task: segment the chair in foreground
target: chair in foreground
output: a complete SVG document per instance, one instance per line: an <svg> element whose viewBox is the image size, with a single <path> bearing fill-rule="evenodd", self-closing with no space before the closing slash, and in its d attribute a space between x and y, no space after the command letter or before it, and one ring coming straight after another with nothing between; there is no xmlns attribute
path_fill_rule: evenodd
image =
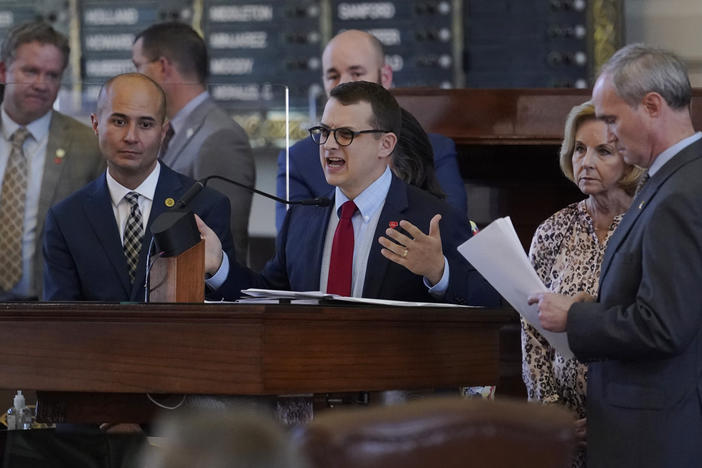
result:
<svg viewBox="0 0 702 468"><path fill-rule="evenodd" d="M308 457L313 468L341 468L362 467L367 468L472 467L568 468L575 444L574 418L562 408L512 401L495 401L437 398L416 401L403 405L362 409L340 410L323 414L293 434L294 440Z"/></svg>

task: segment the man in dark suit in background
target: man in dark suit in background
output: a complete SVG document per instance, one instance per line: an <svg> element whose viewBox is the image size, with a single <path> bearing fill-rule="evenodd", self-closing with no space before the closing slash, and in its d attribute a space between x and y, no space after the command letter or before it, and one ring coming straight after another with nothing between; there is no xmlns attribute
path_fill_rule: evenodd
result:
<svg viewBox="0 0 702 468"><path fill-rule="evenodd" d="M275 256L265 267L261 275L233 263L222 267L230 270L226 295L237 296L239 288L256 287L301 291L316 290L348 296L417 301L440 301L479 305L496 305L499 297L478 273L457 251L457 246L472 235L467 220L437 198L415 187L408 185L393 175L388 165L396 145L401 123L401 110L395 98L379 84L363 81L343 83L332 90L320 124L310 130L326 179L335 189L327 195L333 199L330 207L294 206L290 211L278 235ZM218 240L209 232L204 235L210 246Z"/></svg>
<svg viewBox="0 0 702 468"><path fill-rule="evenodd" d="M145 74L158 83L166 93L169 124L160 157L163 162L174 170L195 179L199 179L212 175L217 175L232 179L250 187L255 186L255 166L247 134L210 96L206 88L206 80L209 74L208 54L204 41L190 26L175 22L154 24L137 35L132 50L132 58L137 71ZM243 263L247 263L248 227L252 198L252 192L221 181L214 180L207 185L228 196L231 207L231 227L237 256Z"/></svg>
<svg viewBox="0 0 702 468"><path fill-rule="evenodd" d="M48 213L44 246L45 267L44 274L44 297L51 300L143 301L146 260L150 237L147 233L153 220L183 195L194 184L193 180L170 169L157 160L164 129L166 102L164 93L154 81L142 74L132 73L111 78L101 89L95 114L91 115L94 132L98 137L99 147L107 162L107 172L53 208ZM222 250L229 256L236 259L229 224L229 204L226 197L210 189L205 189L189 204L193 211L213 227L224 248L212 254L206 251L205 272L215 274L221 261ZM210 299L220 298L215 290L225 280L215 275L207 281Z"/></svg>
<svg viewBox="0 0 702 468"><path fill-rule="evenodd" d="M648 177L609 242L603 261L597 302L552 294L535 295L530 301L539 303L540 319L544 328L556 332L565 331L577 359L589 363L587 398L587 465L595 467L691 467L700 465L702 458L702 265L702 135L694 131L690 114L691 88L685 67L681 60L668 52L634 43L618 51L603 68L593 90L593 100L598 118L603 120L626 162L648 168Z"/></svg>
<svg viewBox="0 0 702 468"><path fill-rule="evenodd" d="M392 69L386 64L382 44L371 34L357 30L347 30L334 37L326 46L322 58L324 88L327 94L338 84L358 80L375 82L387 88L392 86ZM325 179L318 161L318 147L309 137L294 144L289 151L289 179L291 200L307 199L322 196L332 188ZM458 165L455 144L451 139L437 134L428 134L434 153L435 172L439 183L446 195L446 202L464 216L467 216L467 198L465 188ZM278 160L277 195L282 198L286 198L286 162L285 151L281 151ZM278 231L282 226L287 206L278 203L276 207L276 224Z"/></svg>
<svg viewBox="0 0 702 468"><path fill-rule="evenodd" d="M44 22L32 22L15 26L4 40L0 54L0 81L5 82L0 123L0 179L2 186L0 193L0 301L35 299L41 296L41 286L43 261L41 245L45 217L49 208L97 176L103 167L95 139L89 127L52 109L58 93L62 76L68 62L70 51L67 38Z"/></svg>

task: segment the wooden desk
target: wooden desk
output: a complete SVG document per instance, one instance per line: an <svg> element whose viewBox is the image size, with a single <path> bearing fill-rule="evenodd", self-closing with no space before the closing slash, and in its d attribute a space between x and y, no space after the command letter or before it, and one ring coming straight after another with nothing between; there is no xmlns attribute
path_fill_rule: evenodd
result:
<svg viewBox="0 0 702 468"><path fill-rule="evenodd" d="M50 422L144 421L155 409L144 393L267 395L417 388L496 384L499 373L499 327L514 319L514 313L507 310L278 305L188 304L0 303L0 388L38 390L39 417Z"/></svg>

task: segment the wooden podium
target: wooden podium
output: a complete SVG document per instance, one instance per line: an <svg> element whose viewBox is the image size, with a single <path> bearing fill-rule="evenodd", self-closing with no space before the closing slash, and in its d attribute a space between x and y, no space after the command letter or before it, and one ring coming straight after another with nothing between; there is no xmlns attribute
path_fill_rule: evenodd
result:
<svg viewBox="0 0 702 468"><path fill-rule="evenodd" d="M205 286L204 282L205 268L205 243L203 239L197 244L179 255L172 257L161 257L155 260L150 272L150 289L149 298L150 302L170 302L193 303L202 303L205 298Z"/></svg>
<svg viewBox="0 0 702 468"><path fill-rule="evenodd" d="M38 419L49 422L145 422L157 409L148 399L145 393L248 395L277 395L405 389L497 384L499 373L499 328L516 317L513 311L499 309L465 308L206 304L8 303L1 303L0 316L0 388L38 390Z"/></svg>

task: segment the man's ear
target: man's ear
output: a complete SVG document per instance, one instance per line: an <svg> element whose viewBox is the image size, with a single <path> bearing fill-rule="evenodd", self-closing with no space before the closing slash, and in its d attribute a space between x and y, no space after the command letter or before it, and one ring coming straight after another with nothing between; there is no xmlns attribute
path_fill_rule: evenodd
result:
<svg viewBox="0 0 702 468"><path fill-rule="evenodd" d="M379 144L379 157L385 158L390 157L397 144L398 139L395 133L390 132L382 135Z"/></svg>
<svg viewBox="0 0 702 468"><path fill-rule="evenodd" d="M642 101L642 105L647 114L652 118L656 118L659 117L665 102L664 98L657 92L649 92L643 97Z"/></svg>
<svg viewBox="0 0 702 468"><path fill-rule="evenodd" d="M172 77L174 64L167 58L161 55L156 62L157 66L157 70L160 75L163 79L165 81Z"/></svg>
<svg viewBox="0 0 702 468"><path fill-rule="evenodd" d="M161 143L163 143L163 141L170 126L170 121L167 117L162 124L161 135Z"/></svg>
<svg viewBox="0 0 702 468"><path fill-rule="evenodd" d="M95 113L91 113L90 116L93 132L96 134L94 135L98 135L98 119L96 114Z"/></svg>
<svg viewBox="0 0 702 468"><path fill-rule="evenodd" d="M4 61L0 61L0 83L5 84L6 82L6 75L7 69L6 64Z"/></svg>
<svg viewBox="0 0 702 468"><path fill-rule="evenodd" d="M389 64L384 64L380 69L380 83L384 88L389 89L392 85L393 71Z"/></svg>

